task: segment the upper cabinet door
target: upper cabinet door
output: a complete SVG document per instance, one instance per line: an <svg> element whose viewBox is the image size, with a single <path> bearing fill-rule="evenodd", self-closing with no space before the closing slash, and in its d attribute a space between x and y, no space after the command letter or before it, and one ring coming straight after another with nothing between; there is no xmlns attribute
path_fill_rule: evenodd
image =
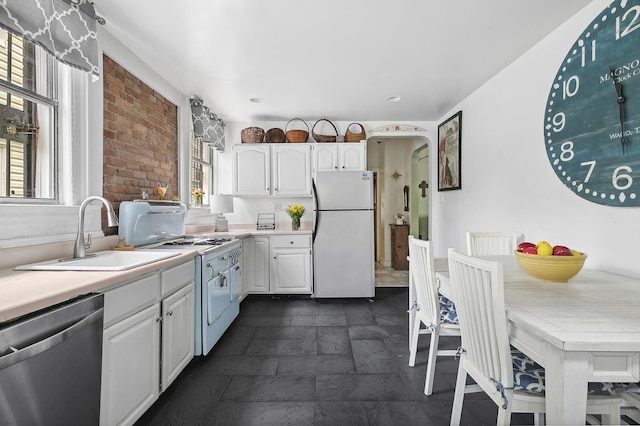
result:
<svg viewBox="0 0 640 426"><path fill-rule="evenodd" d="M339 169L338 144L331 143L329 144L313 144L313 172L322 171L336 171Z"/></svg>
<svg viewBox="0 0 640 426"><path fill-rule="evenodd" d="M242 145L233 147L233 194L240 196L265 196L271 194L270 163L270 147L265 145Z"/></svg>
<svg viewBox="0 0 640 426"><path fill-rule="evenodd" d="M339 146L340 163L339 167L341 171L361 171L366 170L366 143L344 143Z"/></svg>
<svg viewBox="0 0 640 426"><path fill-rule="evenodd" d="M311 150L309 145L305 144L285 144L283 145L272 146L272 159L271 163L273 187L272 188L272 194L276 196L311 196Z"/></svg>

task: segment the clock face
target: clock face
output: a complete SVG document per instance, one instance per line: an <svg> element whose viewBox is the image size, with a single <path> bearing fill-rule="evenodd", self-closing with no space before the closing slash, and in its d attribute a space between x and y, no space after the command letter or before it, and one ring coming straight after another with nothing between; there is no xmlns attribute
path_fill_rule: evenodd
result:
<svg viewBox="0 0 640 426"><path fill-rule="evenodd" d="M595 203L612 206L640 206L640 0L616 0L587 26L564 59L552 85L546 104L544 130L546 151L554 172L567 187L581 197Z"/></svg>

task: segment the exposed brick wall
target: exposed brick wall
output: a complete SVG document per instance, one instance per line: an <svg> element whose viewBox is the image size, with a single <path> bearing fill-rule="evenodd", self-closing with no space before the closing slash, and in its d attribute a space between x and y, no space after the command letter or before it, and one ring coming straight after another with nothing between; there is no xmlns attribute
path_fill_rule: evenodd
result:
<svg viewBox="0 0 640 426"><path fill-rule="evenodd" d="M112 59L105 55L103 65L104 102L103 157L103 196L112 203L118 212L120 202L141 198L142 191L146 191L152 199L158 199L155 189L157 183L168 184L169 189L164 199L177 198L178 178L178 166L177 107L118 64ZM104 232L115 233L115 228ZM103 229L107 226L103 217Z"/></svg>

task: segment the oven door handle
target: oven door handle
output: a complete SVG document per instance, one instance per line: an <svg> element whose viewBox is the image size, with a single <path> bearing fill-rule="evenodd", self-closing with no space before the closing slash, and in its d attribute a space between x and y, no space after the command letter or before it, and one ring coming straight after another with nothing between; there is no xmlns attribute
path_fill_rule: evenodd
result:
<svg viewBox="0 0 640 426"><path fill-rule="evenodd" d="M207 280L211 280L213 279L215 275L214 273L214 269L213 265L209 262L207 262L206 267L210 269L211 273L209 279Z"/></svg>

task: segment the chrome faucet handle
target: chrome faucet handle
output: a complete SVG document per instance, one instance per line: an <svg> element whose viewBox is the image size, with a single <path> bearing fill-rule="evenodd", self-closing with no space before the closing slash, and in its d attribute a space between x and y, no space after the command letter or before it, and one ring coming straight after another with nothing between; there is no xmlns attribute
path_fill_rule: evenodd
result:
<svg viewBox="0 0 640 426"><path fill-rule="evenodd" d="M85 244L85 248L87 249L91 248L92 240L92 235L93 234L89 233L86 240Z"/></svg>

